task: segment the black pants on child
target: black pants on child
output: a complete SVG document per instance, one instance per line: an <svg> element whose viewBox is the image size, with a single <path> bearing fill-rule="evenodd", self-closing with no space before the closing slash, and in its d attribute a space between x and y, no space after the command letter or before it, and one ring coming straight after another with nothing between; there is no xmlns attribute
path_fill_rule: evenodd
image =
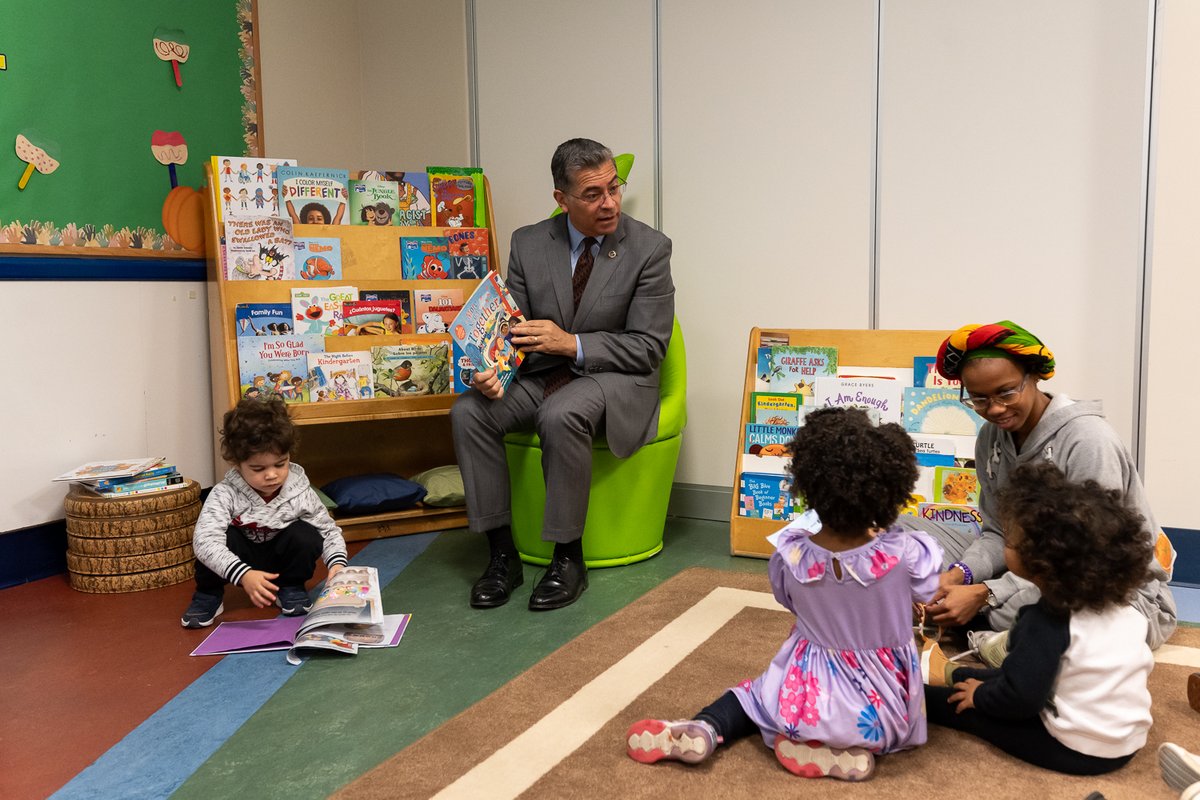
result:
<svg viewBox="0 0 1200 800"><path fill-rule="evenodd" d="M700 719L711 723L725 744L760 732L759 727L746 713L737 697L732 692L727 691L711 704L695 715L695 719Z"/></svg>
<svg viewBox="0 0 1200 800"><path fill-rule="evenodd" d="M991 743L1005 752L1033 765L1071 775L1098 775L1112 772L1132 760L1133 754L1114 758L1105 758L1087 755L1071 749L1053 737L1047 730L1039 717L1017 720L1002 719L983 714L974 709L968 709L959 715L947 700L954 691L952 687L930 686L925 687L926 710L929 722L969 733Z"/></svg>
<svg viewBox="0 0 1200 800"><path fill-rule="evenodd" d="M303 587L314 574L316 563L323 549L323 539L319 530L308 522L297 520L281 531L271 540L259 543L251 541L241 529L231 525L227 530L226 543L231 551L252 568L280 575L273 581L278 587L291 586ZM197 560L195 567L196 589L202 593L215 596L222 596L226 580Z"/></svg>

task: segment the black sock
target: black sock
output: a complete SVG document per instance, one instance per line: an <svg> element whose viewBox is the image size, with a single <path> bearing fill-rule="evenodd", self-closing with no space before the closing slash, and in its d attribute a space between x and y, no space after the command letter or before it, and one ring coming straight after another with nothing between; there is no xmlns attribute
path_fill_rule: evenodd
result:
<svg viewBox="0 0 1200 800"><path fill-rule="evenodd" d="M554 548L553 554L554 558L564 558L578 564L584 564L582 545L582 538L569 542L556 542Z"/></svg>
<svg viewBox="0 0 1200 800"><path fill-rule="evenodd" d="M487 531L486 534L489 544L490 552L494 554L499 553L514 558L518 556L518 552L513 539L510 525L504 525Z"/></svg>

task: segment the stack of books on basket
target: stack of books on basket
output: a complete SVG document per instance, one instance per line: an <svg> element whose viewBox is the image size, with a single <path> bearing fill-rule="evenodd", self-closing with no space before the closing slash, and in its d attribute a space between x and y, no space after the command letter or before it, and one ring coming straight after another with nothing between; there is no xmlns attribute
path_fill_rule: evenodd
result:
<svg viewBox="0 0 1200 800"><path fill-rule="evenodd" d="M139 458L91 462L79 466L53 479L75 483L88 492L100 497L121 498L170 491L185 486L185 480L174 464L170 463L163 457L145 457Z"/></svg>

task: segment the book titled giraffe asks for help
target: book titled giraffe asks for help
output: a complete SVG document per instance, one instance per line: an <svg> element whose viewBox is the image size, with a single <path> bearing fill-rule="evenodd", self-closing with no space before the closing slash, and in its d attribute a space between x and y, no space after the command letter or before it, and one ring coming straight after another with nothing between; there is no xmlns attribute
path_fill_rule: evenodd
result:
<svg viewBox="0 0 1200 800"><path fill-rule="evenodd" d="M508 387L525 355L512 344L511 326L525 320L499 274L490 271L457 314L450 327L451 336L478 372L494 368L502 386Z"/></svg>

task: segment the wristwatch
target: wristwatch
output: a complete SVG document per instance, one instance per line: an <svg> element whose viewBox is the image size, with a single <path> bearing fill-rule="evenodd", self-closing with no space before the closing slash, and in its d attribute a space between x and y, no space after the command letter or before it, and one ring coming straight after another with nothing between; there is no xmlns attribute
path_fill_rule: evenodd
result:
<svg viewBox="0 0 1200 800"><path fill-rule="evenodd" d="M986 604L990 609L994 609L998 608L1000 604L996 596L990 587L987 587Z"/></svg>

